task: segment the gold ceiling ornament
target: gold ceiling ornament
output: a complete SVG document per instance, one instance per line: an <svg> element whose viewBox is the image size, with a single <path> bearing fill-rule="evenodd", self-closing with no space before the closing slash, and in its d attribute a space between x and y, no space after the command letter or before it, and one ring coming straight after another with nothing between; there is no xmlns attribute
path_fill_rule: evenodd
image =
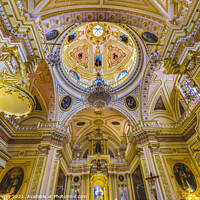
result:
<svg viewBox="0 0 200 200"><path fill-rule="evenodd" d="M164 65L165 69L163 73L166 74L188 74L186 73L194 69L196 65L199 65L198 59L197 58L200 54L199 52L195 52L189 51L187 56L183 63L184 64L178 64L178 59L176 58L171 58L171 57L164 59Z"/></svg>
<svg viewBox="0 0 200 200"><path fill-rule="evenodd" d="M86 36L89 42L90 42L95 45L101 45L108 41L110 37L111 31L111 29L108 23L102 23L97 22L93 23L90 23L86 25ZM96 27L96 32L95 30Z"/></svg>
<svg viewBox="0 0 200 200"><path fill-rule="evenodd" d="M18 117L27 116L32 110L35 104L35 101L33 97L29 91L29 86L30 84L27 71L27 66L20 60L18 50L16 46L13 47L9 48L5 48L3 52L8 53L8 55L5 60L3 61L8 63L9 62L13 64L12 69L10 74L7 69L3 69L0 74L0 111L8 116L14 115L14 116ZM5 55L1 55L0 58L2 60L1 58L5 58Z"/></svg>

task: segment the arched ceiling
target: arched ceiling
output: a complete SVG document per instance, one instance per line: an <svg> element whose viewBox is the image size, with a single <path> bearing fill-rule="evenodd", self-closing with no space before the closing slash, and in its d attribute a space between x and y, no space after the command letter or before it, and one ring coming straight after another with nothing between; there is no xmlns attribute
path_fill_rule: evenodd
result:
<svg viewBox="0 0 200 200"><path fill-rule="evenodd" d="M29 0L25 3L28 11L34 15L38 15L43 16L50 14L53 16L60 12L73 12L79 10L77 9L86 10L92 10L90 9L96 10L101 9L101 10L105 9L106 10L108 9L117 10L121 12L129 12L141 14L150 14L157 17L158 18L167 19L171 18L171 14L170 10L172 6L171 1L167 0L128 0L122 1L118 0L112 1L114 0L85 0L87 1L79 0L70 0L66 1L60 0Z"/></svg>
<svg viewBox="0 0 200 200"><path fill-rule="evenodd" d="M127 127L129 123L128 121L123 115L116 111L112 109L107 109L109 110L102 111L102 113L98 113L90 109L85 109L77 113L72 119L70 123L71 130L72 134L72 145L76 142L80 141L83 139L87 139L86 135L91 134L89 133L95 132L98 127L100 128L102 133L104 133L110 137L114 138L114 140L119 141L123 140L125 143L126 139Z"/></svg>

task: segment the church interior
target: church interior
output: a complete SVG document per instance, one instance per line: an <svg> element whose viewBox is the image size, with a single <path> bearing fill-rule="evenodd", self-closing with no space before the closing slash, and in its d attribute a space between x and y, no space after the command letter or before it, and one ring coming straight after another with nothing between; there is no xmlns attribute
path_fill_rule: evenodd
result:
<svg viewBox="0 0 200 200"><path fill-rule="evenodd" d="M38 199L45 200L188 200L200 200L200 0L0 0L0 200Z"/></svg>

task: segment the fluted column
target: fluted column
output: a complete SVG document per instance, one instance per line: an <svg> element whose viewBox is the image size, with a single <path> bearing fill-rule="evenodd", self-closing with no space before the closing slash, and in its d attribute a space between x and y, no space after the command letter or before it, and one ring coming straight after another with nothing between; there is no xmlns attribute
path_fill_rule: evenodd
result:
<svg viewBox="0 0 200 200"><path fill-rule="evenodd" d="M129 199L132 200L133 200L132 187L131 189L130 175L128 174L126 174L127 180L128 189L129 195Z"/></svg>
<svg viewBox="0 0 200 200"><path fill-rule="evenodd" d="M94 150L93 145L93 140L91 140L91 155L93 155L93 148Z"/></svg>
<svg viewBox="0 0 200 200"><path fill-rule="evenodd" d="M106 155L108 155L109 154L108 149L108 139L105 140L106 151Z"/></svg>
<svg viewBox="0 0 200 200"><path fill-rule="evenodd" d="M111 174L109 174L109 200L112 200L112 185Z"/></svg>
<svg viewBox="0 0 200 200"><path fill-rule="evenodd" d="M106 143L104 138L104 155L106 155Z"/></svg>
<svg viewBox="0 0 200 200"><path fill-rule="evenodd" d="M114 175L114 184L115 188L114 192L115 190L115 195L114 195L116 200L117 198L118 200L118 192L117 179L117 175Z"/></svg>
<svg viewBox="0 0 200 200"><path fill-rule="evenodd" d="M88 173L87 178L87 180L86 189L87 187L86 191L87 199L89 200L89 196L90 186L90 175Z"/></svg>
<svg viewBox="0 0 200 200"><path fill-rule="evenodd" d="M71 187L71 183L72 175L69 175L68 178L67 186L67 190L66 195L69 196L70 194Z"/></svg>
<svg viewBox="0 0 200 200"><path fill-rule="evenodd" d="M85 198L83 197L84 193L84 175L82 175L81 178L81 193L80 191L81 195L81 200L82 200Z"/></svg>

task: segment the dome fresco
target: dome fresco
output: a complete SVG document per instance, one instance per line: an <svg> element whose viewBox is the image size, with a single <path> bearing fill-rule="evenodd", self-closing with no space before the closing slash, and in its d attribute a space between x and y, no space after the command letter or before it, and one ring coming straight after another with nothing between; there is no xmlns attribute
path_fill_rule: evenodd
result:
<svg viewBox="0 0 200 200"><path fill-rule="evenodd" d="M128 32L118 25L113 23L94 22L92 23L86 23L79 26L74 30L66 35L63 41L61 51L62 67L62 71L69 80L73 83L75 83L80 86L87 87L93 83L96 77L98 70L101 74L104 81L108 84L114 87L119 85L123 83L129 76L136 72L137 68L138 54L138 50L136 42L132 35L131 36ZM79 80L71 73L72 71L79 75ZM126 72L126 76L122 76L121 72Z"/></svg>

